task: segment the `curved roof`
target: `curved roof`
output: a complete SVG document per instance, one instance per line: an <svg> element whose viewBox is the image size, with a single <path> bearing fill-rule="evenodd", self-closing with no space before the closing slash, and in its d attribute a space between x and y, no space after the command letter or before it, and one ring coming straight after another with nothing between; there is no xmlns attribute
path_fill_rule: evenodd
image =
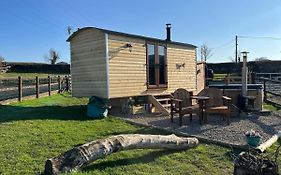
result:
<svg viewBox="0 0 281 175"><path fill-rule="evenodd" d="M177 45L180 45L190 47L196 48L197 46L191 44L179 42L172 41L168 41L161 39L150 37L148 37L140 35L130 34L119 32L109 30L105 29L98 28L94 27L85 27L81 29L79 29L73 33L72 34L66 41L69 42L78 34L82 31L89 29L94 29L99 30L106 33L110 34L114 34L124 36L136 38L148 40L150 41L165 42Z"/></svg>

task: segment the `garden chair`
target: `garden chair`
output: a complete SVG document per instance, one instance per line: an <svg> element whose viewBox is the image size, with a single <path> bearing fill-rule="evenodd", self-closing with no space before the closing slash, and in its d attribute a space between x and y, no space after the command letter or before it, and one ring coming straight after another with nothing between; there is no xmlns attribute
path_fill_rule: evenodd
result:
<svg viewBox="0 0 281 175"><path fill-rule="evenodd" d="M228 125L230 122L230 112L231 98L224 96L223 95L222 91L216 88L205 88L207 89L203 89L198 95L199 96L205 96L210 98L206 101L205 108L205 112L207 115L210 114L222 114L223 118L224 121L226 117L227 123ZM205 121L207 121L207 117L206 115Z"/></svg>
<svg viewBox="0 0 281 175"><path fill-rule="evenodd" d="M173 122L174 114L178 113L179 115L179 125L182 126L182 119L185 114L189 114L190 120L191 122L192 120L192 113L198 113L199 109L198 105L192 105L192 97L191 92L188 92L187 90L180 88L181 89L177 89L173 94L173 98L171 98L171 122Z"/></svg>

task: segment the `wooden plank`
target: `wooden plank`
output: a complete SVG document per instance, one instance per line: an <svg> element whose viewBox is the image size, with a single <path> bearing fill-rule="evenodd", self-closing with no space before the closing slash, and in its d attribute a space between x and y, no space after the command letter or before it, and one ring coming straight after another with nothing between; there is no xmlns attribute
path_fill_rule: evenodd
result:
<svg viewBox="0 0 281 175"><path fill-rule="evenodd" d="M265 99L267 100L263 100L268 103L279 107L280 108L281 108L281 104L279 103L277 103L271 100Z"/></svg>
<svg viewBox="0 0 281 175"><path fill-rule="evenodd" d="M73 51L72 56L74 58L75 58L77 59L72 61L79 61L80 56L81 57L84 57L90 59L98 60L99 59L104 59L105 57L105 55L106 53L102 51L97 51L95 52L91 51L87 51L81 52Z"/></svg>
<svg viewBox="0 0 281 175"><path fill-rule="evenodd" d="M113 41L118 42L116 41L128 42L137 43L144 44L147 42L143 39L141 39L129 37L122 36L114 34L109 34L109 43Z"/></svg>
<svg viewBox="0 0 281 175"><path fill-rule="evenodd" d="M276 96L281 97L281 94L280 94L266 90L263 92L267 92L265 93L271 94Z"/></svg>
<svg viewBox="0 0 281 175"><path fill-rule="evenodd" d="M18 101L22 101L22 78L20 75L18 78Z"/></svg>
<svg viewBox="0 0 281 175"><path fill-rule="evenodd" d="M105 56L101 55L99 56L97 55L96 57L85 55L87 56L76 56L72 54L72 58L73 57L71 61L71 63L77 63L84 62L84 61L89 63L90 62L104 63Z"/></svg>
<svg viewBox="0 0 281 175"><path fill-rule="evenodd" d="M58 93L61 93L62 91L61 82L61 78L62 77L58 76Z"/></svg>
<svg viewBox="0 0 281 175"><path fill-rule="evenodd" d="M52 77L48 76L48 95L51 96L51 78Z"/></svg>
<svg viewBox="0 0 281 175"><path fill-rule="evenodd" d="M87 30L80 33L78 37L77 35L73 41L71 41L71 59L72 81L72 93L78 96L82 96L92 94L93 94L93 91L97 91L100 94L105 94L106 84L106 74L105 67L106 63L105 56L105 37L104 33L94 29L89 31ZM85 91L90 92L86 94Z"/></svg>
<svg viewBox="0 0 281 175"><path fill-rule="evenodd" d="M94 43L94 41L104 41L105 39L104 35L97 35L95 36L88 36L83 38L81 37L80 36L79 40L71 42L73 43L73 44L71 48L78 47L86 47L88 42L87 41L91 38L95 38L95 40L90 42Z"/></svg>
<svg viewBox="0 0 281 175"><path fill-rule="evenodd" d="M36 76L36 98L39 98L40 91L39 88L39 78L40 77Z"/></svg>
<svg viewBox="0 0 281 175"><path fill-rule="evenodd" d="M19 101L18 100L18 98L13 98L15 99L9 99L2 101L0 101L1 106L2 105L6 105L11 103ZM27 100L33 99L36 98L36 95L31 95L27 96L23 96L22 98L22 101ZM44 93L40 93L40 97L43 97L48 96L48 92ZM51 94L55 94L58 92L56 91L52 91Z"/></svg>
<svg viewBox="0 0 281 175"><path fill-rule="evenodd" d="M259 80L269 82L273 82L279 84L281 84L281 81L269 79L267 78L257 78L257 80Z"/></svg>
<svg viewBox="0 0 281 175"><path fill-rule="evenodd" d="M151 95L149 95L148 98L149 102L153 104L156 108L156 109L162 113L164 115L170 115L169 111L164 107L163 107L161 103L159 103L155 97Z"/></svg>
<svg viewBox="0 0 281 175"><path fill-rule="evenodd" d="M156 97L157 101L161 102L162 101L169 101L171 99L169 98L163 98L157 99Z"/></svg>

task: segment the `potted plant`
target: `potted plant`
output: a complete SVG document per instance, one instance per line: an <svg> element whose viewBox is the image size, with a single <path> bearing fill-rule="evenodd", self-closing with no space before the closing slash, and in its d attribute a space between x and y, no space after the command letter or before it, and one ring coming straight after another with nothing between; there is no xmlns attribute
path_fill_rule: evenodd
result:
<svg viewBox="0 0 281 175"><path fill-rule="evenodd" d="M256 131L252 129L251 130L246 132L245 134L247 143L249 143L247 144L254 147L258 146L258 143L259 145L261 139L261 135Z"/></svg>

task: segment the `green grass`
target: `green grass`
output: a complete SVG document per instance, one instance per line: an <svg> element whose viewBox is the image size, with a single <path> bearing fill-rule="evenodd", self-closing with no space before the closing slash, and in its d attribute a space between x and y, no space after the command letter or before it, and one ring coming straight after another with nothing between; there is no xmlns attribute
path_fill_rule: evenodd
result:
<svg viewBox="0 0 281 175"><path fill-rule="evenodd" d="M226 73L222 73L218 74L220 73L215 73L214 76L213 80L216 81L223 81L227 75ZM231 73L230 76L237 76L237 73Z"/></svg>
<svg viewBox="0 0 281 175"><path fill-rule="evenodd" d="M271 111L275 111L280 110L280 107L275 105L271 104L265 102L264 104L263 102L263 109L266 109Z"/></svg>
<svg viewBox="0 0 281 175"><path fill-rule="evenodd" d="M213 80L222 81L223 81L227 74L214 74L214 76Z"/></svg>
<svg viewBox="0 0 281 175"><path fill-rule="evenodd" d="M96 139L102 138L113 135L127 133L168 134L158 130L135 126L113 117L109 117L101 120L93 120L86 117L86 107L87 99L83 98L73 98L68 94L64 94L16 103L9 105L0 106L1 115L0 120L0 174L41 174L44 170L44 165L46 160L70 149L77 145ZM131 150L114 153L102 159L97 160L73 174L78 175L89 175L96 174L100 175L111 174L138 174L142 175L159 174L174 174L232 174L233 169L232 160L229 155L231 149L224 147L201 143L197 148L181 151L173 151L158 149L154 150L150 149L145 149Z"/></svg>
<svg viewBox="0 0 281 175"><path fill-rule="evenodd" d="M22 78L35 78L37 76L40 78L47 78L49 74L51 76L56 76L61 74L52 74L36 73L19 73L13 72L11 73L0 73L0 78L17 78L18 76L22 76Z"/></svg>

